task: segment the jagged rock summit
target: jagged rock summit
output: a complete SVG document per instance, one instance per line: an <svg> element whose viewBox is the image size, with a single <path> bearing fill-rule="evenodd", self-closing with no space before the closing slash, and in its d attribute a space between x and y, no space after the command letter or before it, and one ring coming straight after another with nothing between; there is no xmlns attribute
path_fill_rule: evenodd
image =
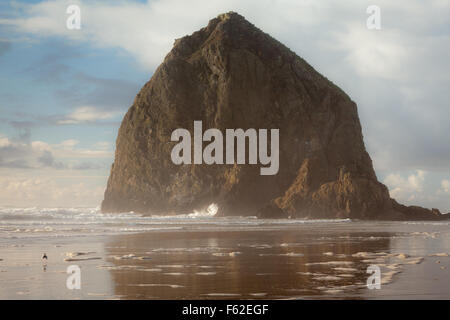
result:
<svg viewBox="0 0 450 320"><path fill-rule="evenodd" d="M170 214L187 213L205 208L213 202L219 206L219 215L258 215L262 217L299 217L322 218L335 217L369 219L436 219L440 217L439 211L401 206L390 198L387 187L377 180L370 158L365 148L356 105L344 92L316 71L305 61L279 42L261 31L238 14L230 12L211 20L208 26L190 35L176 40L173 48L138 94L123 120L117 137L115 159L108 182L102 207L103 212L133 211L148 214ZM279 129L279 172L275 175L260 175L259 166L244 164L192 164L174 165L171 160L171 151L176 142L171 142L171 133L177 128L187 128L193 136L193 124L195 120L203 121L203 129L216 128L222 131L229 128Z"/></svg>

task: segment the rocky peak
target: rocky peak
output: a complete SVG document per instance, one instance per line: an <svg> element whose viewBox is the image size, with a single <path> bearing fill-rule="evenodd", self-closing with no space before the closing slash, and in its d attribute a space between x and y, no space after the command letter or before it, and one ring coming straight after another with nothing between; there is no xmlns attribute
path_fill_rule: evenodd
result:
<svg viewBox="0 0 450 320"><path fill-rule="evenodd" d="M102 205L103 212L132 211L148 214L170 214L185 213L203 209L213 202L219 205L219 215L258 215L266 217L345 217L371 219L408 219L411 210L392 201L386 187L377 180L370 157L365 149L356 105L345 93L285 46L257 28L237 13L229 12L212 19L206 27L190 35L176 40L174 46L147 84L142 88L123 120L117 137L115 158ZM204 129L215 128L223 131L228 128L279 129L279 172L274 176L260 176L258 166L247 164L191 164L175 165L171 160L171 151L175 144L171 139L171 133L177 128L187 128L193 137L194 121L202 121ZM429 217L435 218L440 215L430 211ZM429 211L414 211L426 216Z"/></svg>

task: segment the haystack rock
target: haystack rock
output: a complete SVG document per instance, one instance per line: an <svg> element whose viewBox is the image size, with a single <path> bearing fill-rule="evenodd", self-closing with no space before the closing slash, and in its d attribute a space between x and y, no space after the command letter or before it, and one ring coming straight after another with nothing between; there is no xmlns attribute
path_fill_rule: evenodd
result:
<svg viewBox="0 0 450 320"><path fill-rule="evenodd" d="M371 160L365 148L356 104L342 90L316 71L305 61L279 42L261 31L238 14L231 12L211 20L207 27L175 41L174 47L139 93L122 121L116 144L116 152L102 206L102 212L117 212L132 211L147 214L181 214L204 209L213 203L218 204L218 215L257 215L261 217L357 218L362 219L438 219L441 215L438 210L402 206L390 198L388 188L378 181ZM171 152L176 142L171 142L171 134L175 129L186 128L193 134L193 123L202 120L203 129L216 128L224 132L228 128L279 129L279 172L275 175L260 175L260 165L240 164L190 164L174 165L171 159Z"/></svg>

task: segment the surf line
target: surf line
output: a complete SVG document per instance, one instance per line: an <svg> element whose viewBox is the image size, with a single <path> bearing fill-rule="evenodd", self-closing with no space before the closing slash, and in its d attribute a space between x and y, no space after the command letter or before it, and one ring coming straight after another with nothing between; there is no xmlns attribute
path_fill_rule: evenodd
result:
<svg viewBox="0 0 450 320"><path fill-rule="evenodd" d="M246 164L246 142L248 139L248 164L257 164L259 159L260 164L267 167L260 167L260 175L274 175L278 173L279 167L279 129L270 129L270 156L268 153L268 148L267 143L268 137L268 129L261 129L257 130L252 128L245 130L238 128L238 129L225 129L225 164ZM202 121L194 121L193 154L193 164L200 164L204 163L209 165L216 164L224 164L224 140L222 132L218 129L214 128L210 128L203 133L202 125ZM177 141L171 152L171 159L174 164L179 165L192 163L191 139L191 134L189 130L182 128L178 128L173 131L171 135L171 141ZM211 142L206 146L203 150L203 142ZM237 153L235 156L235 149Z"/></svg>

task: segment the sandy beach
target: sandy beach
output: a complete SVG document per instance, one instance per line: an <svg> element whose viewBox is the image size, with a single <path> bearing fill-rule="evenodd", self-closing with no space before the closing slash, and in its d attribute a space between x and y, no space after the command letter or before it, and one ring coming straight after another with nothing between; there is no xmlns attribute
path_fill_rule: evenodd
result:
<svg viewBox="0 0 450 320"><path fill-rule="evenodd" d="M446 222L404 222L304 221L243 219L238 223L210 217L206 218L177 221L161 219L147 223L145 231L124 231L111 234L76 234L65 237L53 237L45 236L2 239L0 247L0 299L332 299L450 299L450 224ZM70 290L66 288L67 268L71 265L78 265L81 271L81 289ZM368 265L378 265L381 271L381 289L368 290L366 283L369 276L366 272ZM44 251L48 257L47 263L40 260Z"/></svg>

